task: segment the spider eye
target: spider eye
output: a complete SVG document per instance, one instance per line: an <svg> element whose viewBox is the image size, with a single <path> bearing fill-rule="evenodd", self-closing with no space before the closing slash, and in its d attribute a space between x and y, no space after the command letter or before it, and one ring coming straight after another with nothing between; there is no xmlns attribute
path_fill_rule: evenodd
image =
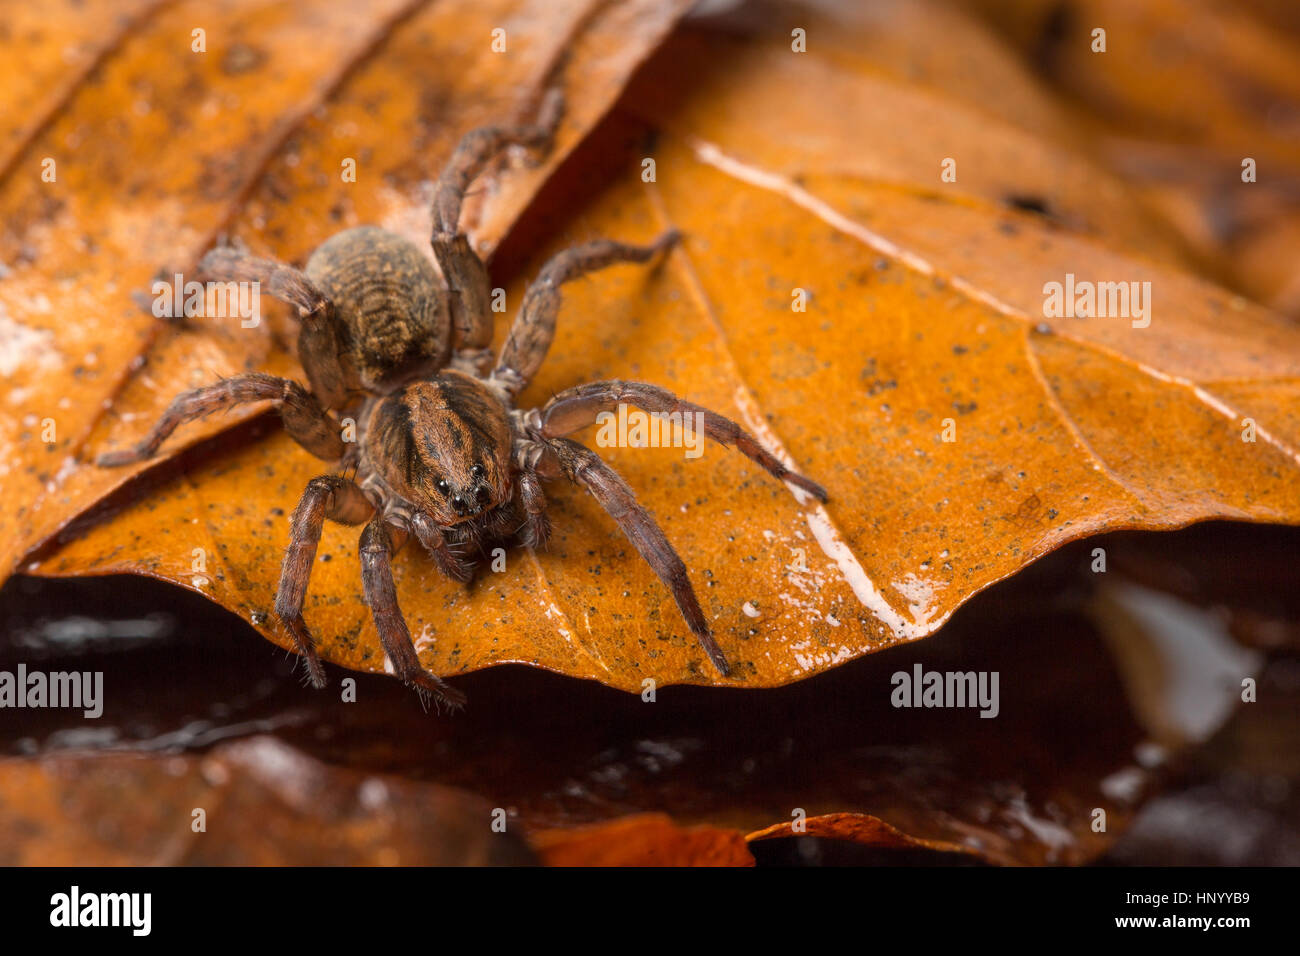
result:
<svg viewBox="0 0 1300 956"><path fill-rule="evenodd" d="M448 493L450 489L446 479L439 479L436 483L437 490L444 495Z"/></svg>
<svg viewBox="0 0 1300 956"><path fill-rule="evenodd" d="M484 477L485 473L483 466L479 464L476 464L471 467L470 472L471 476L476 479L480 479Z"/></svg>

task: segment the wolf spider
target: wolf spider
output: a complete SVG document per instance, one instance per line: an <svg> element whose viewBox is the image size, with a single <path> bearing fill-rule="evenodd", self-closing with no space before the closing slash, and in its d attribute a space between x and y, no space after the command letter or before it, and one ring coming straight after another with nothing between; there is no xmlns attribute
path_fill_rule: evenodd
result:
<svg viewBox="0 0 1300 956"><path fill-rule="evenodd" d="M564 106L558 90L546 95L535 125L484 127L465 135L437 182L432 205L432 249L444 281L415 243L370 225L342 231L316 249L302 270L231 248L214 248L200 262L200 271L215 281L257 281L272 295L296 307L300 320L298 355L310 386L254 371L178 395L147 436L134 447L102 455L100 466L119 466L150 458L178 425L242 403L274 401L288 434L306 450L342 470L310 480L293 517L274 608L302 654L313 685L325 686L325 672L301 612L324 521L364 526L359 545L363 590L385 652L400 680L452 707L463 705L464 695L421 666L396 599L391 558L413 534L445 575L468 583L477 553L494 544L541 547L551 531L541 482L563 477L588 489L670 590L688 626L720 673L727 675L731 667L713 637L681 559L623 479L590 449L565 436L594 423L598 414L625 402L651 413L700 413L707 438L736 448L773 475L826 501L822 486L789 470L737 424L654 385L612 379L563 390L540 408L518 410L513 401L538 370L553 339L563 282L620 262L646 262L678 240L675 230L642 247L601 239L570 248L550 258L530 287L494 366L489 348L493 331L487 270L458 226L465 191L493 157L512 144L547 150ZM345 443L333 412L348 412L359 425L355 443Z"/></svg>

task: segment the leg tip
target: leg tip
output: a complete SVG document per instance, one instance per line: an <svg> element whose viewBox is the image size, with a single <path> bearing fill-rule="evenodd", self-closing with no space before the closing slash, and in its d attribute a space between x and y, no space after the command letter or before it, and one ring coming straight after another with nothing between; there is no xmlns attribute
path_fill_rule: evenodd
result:
<svg viewBox="0 0 1300 956"><path fill-rule="evenodd" d="M785 474L784 479L804 491L810 494L823 504L830 500L827 492L819 483L793 472Z"/></svg>
<svg viewBox="0 0 1300 956"><path fill-rule="evenodd" d="M410 685L422 696L426 694L430 697L439 713L445 708L449 716L464 710L467 706L468 700L466 695L433 675L426 673L423 679L418 678Z"/></svg>
<svg viewBox="0 0 1300 956"><path fill-rule="evenodd" d="M565 99L563 89L557 86L549 89L543 98L539 109L538 120L538 125L552 135L556 129L563 115L565 106Z"/></svg>
<svg viewBox="0 0 1300 956"><path fill-rule="evenodd" d="M681 242L684 237L682 231L674 227L666 231L657 238L653 244L653 248L657 251L665 250Z"/></svg>
<svg viewBox="0 0 1300 956"><path fill-rule="evenodd" d="M94 464L101 468L113 468L128 465L143 460L148 456L139 455L135 449L125 449L101 454L94 459Z"/></svg>
<svg viewBox="0 0 1300 956"><path fill-rule="evenodd" d="M730 677L732 673L732 667L712 636L711 631L706 630L701 633L697 632L697 637L710 660L722 677Z"/></svg>
<svg viewBox="0 0 1300 956"><path fill-rule="evenodd" d="M319 660L309 660L305 662L310 683L316 690L322 690L328 686L328 681L323 666Z"/></svg>
<svg viewBox="0 0 1300 956"><path fill-rule="evenodd" d="M435 552L431 552L442 573L450 579L460 584L468 585L473 579L475 567L472 562L465 561L453 554L448 556L440 555Z"/></svg>
<svg viewBox="0 0 1300 956"><path fill-rule="evenodd" d="M444 706L450 714L466 708L468 699L464 693L447 683L434 673L421 668L414 668L406 674L399 673L398 677L418 694L422 700L431 699L439 713Z"/></svg>

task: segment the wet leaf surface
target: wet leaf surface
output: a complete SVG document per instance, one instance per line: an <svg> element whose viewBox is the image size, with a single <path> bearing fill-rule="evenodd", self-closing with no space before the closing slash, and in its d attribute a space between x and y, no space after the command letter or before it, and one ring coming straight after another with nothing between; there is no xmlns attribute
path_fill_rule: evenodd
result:
<svg viewBox="0 0 1300 956"><path fill-rule="evenodd" d="M1297 523L1297 330L1198 273L1287 309L1290 186L1274 180L1245 200L1207 170L1255 134L1281 169L1293 168L1283 122L1294 85L1251 23L1185 43L1228 45L1234 95L1273 105L1269 122L1186 124L1201 86L1150 100L1131 61L1091 103L1063 102L995 38L954 9L967 4L765 4L678 30L597 127L633 67L660 43L682 5L374 3L344 28L332 6L227 3L210 14L208 59L187 53L193 12L184 4L85 7L71 42L54 43L34 19L14 20L24 57L6 63L0 171L0 340L8 367L0 541L32 573L84 579L62 585L17 578L0 598L9 631L0 666L100 667L110 688L103 720L31 710L1 726L0 837L15 861L288 862L507 862L746 865L786 858L965 863L1290 862L1297 858L1294 750L1294 530L1214 524L1168 535L1083 536L1114 529L1168 529L1211 518ZM558 534L547 552L511 552L505 571L454 587L412 548L398 560L399 593L424 663L470 693L469 714L440 721L391 680L357 673L358 704L297 687L291 664L221 611L173 589L83 577L131 571L200 592L286 647L270 612L289 511L318 465L254 410L185 431L171 460L135 479L83 466L83 456L137 437L177 391L249 367L296 375L279 310L260 328L161 328L129 300L158 270L187 269L220 231L295 262L337 228L367 220L422 238L426 184L462 130L494 118L526 116L555 70L570 93L559 149L539 168L514 160L469 203L468 219L512 305L547 255L598 234L640 240L676 225L687 240L654 269L612 269L566 291L556 347L525 403L601 376L653 380L738 419L832 490L827 508L810 508L726 451L604 449L678 545L744 689L667 686L718 683L655 580L593 502L560 485L548 490ZM306 611L326 659L361 672L386 669L360 596L354 530L329 528ZM1151 282L1153 321L1043 317L1043 284L1065 278ZM913 669L997 672L1000 716L893 706L893 678ZM235 830L228 849L190 834L190 806L198 797L269 822L273 839ZM1116 12L1105 0L1016 6L1026 17L990 19L1024 50L1053 31L1052 10ZM1156 1L1126 22L1144 44L1169 37ZM62 593L99 596L91 618L52 615ZM500 21L524 44L492 59L482 36ZM1243 676L1259 677L1268 703L1235 708ZM1154 112L1166 134L1115 152ZM335 167L353 154L370 174L344 187ZM156 51L174 41L179 70L160 78ZM1169 139L1207 159L1168 167ZM38 178L43 156L58 160L60 192ZM509 835L491 835L485 813L505 809ZM809 30L809 53L791 53L791 25ZM1109 574L1089 573L1093 545L1105 546ZM956 158L957 182L938 180L943 158ZM519 661L590 682L502 666ZM58 439L36 440L49 417Z"/></svg>
<svg viewBox="0 0 1300 956"><path fill-rule="evenodd" d="M330 234L359 223L381 224L425 243L429 232L427 188L464 131L487 123L530 119L545 88L557 83L566 89L566 112L553 150L542 165L503 176L496 191L479 191L462 222L489 252L544 178L613 102L627 76L672 25L687 3L566 1L562 2L377 0L364 5L233 0L224 4L156 4L146 9L66 11L87 48L39 40L66 35L58 18L35 26L20 18L8 40L25 52L10 68L34 78L82 64L51 97L15 94L13 158L0 157L0 359L6 390L0 409L0 492L12 505L0 510L0 567L6 575L26 551L141 469L100 470L87 463L100 449L138 439L178 392L250 368L301 375L276 333L285 310L267 308L266 320L250 330L238 318L201 322L183 331L162 324L132 298L142 292L149 306L156 275L193 277L198 258L222 234L236 237L257 254L300 262ZM258 412L249 408L186 428L169 452ZM492 52L492 30L505 29L507 54ZM192 30L205 30L206 52L194 52ZM343 181L342 163L356 161L356 182ZM53 160L53 182L41 179L46 158Z"/></svg>
<svg viewBox="0 0 1300 956"><path fill-rule="evenodd" d="M874 74L849 55L846 38L871 23L808 11L816 32L838 36L830 52L793 56L780 21L680 30L638 78L613 117L545 188L504 254L509 303L547 254L597 234L642 240L674 225L688 238L655 269L615 268L567 289L557 340L524 405L583 381L615 376L657 382L736 418L831 490L829 506L803 506L738 456L713 449L684 462L681 449L601 449L634 486L683 555L735 673L733 682L757 688L798 680L865 653L932 634L966 599L1068 541L1111 528L1171 528L1217 516L1286 523L1300 516L1295 470L1300 422L1293 413L1300 335L1289 323L1183 272L1159 229L1134 218L1125 186L1055 143L992 120L968 101ZM547 552L518 551L466 589L445 580L412 548L398 561L398 594L425 666L451 676L501 662L522 662L623 688L719 682L655 579L596 504L566 486L549 491L557 532ZM207 456L31 567L46 575L140 571L202 591L287 646L271 611L289 512L319 465L279 433ZM305 611L324 657L351 668L381 671L386 665L359 595L354 530L331 526L324 536ZM1073 274L1151 283L1151 325L1135 328L1129 317L1043 319L1044 283ZM944 145L925 138L942 129L962 129L962 173L946 193L928 181L922 159ZM914 28L872 43L896 61L921 38ZM780 117L799 115L801 138L792 144ZM791 312L793 289L808 294L808 312ZM655 183L641 181L644 155L656 160ZM1256 441L1242 441L1246 417L1255 422ZM892 128L917 130L915 137L880 137ZM971 40L972 58L994 55ZM212 561L196 572L195 548Z"/></svg>
<svg viewBox="0 0 1300 956"><path fill-rule="evenodd" d="M1300 660L1293 650L1273 658L1260 674L1258 703L1243 707L1204 747L1191 752L1166 792L1152 800L1109 858L1115 864L1128 865L1154 859L1166 865L1205 866L1300 866L1300 765L1294 743L1300 733Z"/></svg>
<svg viewBox="0 0 1300 956"><path fill-rule="evenodd" d="M754 861L741 834L737 831L705 826L679 828L664 814L648 814L624 818L609 823L546 831L535 835L532 842L548 866L752 866Z"/></svg>
<svg viewBox="0 0 1300 956"><path fill-rule="evenodd" d="M1096 160L1133 184L1143 202L1177 228L1202 272L1291 317L1300 315L1300 282L1292 265L1300 249L1300 77L1294 68L1300 49L1295 5L1287 0L1255 0L1227 8L1210 0L1128 2L1123 0L957 0L955 5L977 11L1051 88L1054 102L1072 108L1076 139ZM1107 52L1093 52L1095 29L1107 30ZM986 100L999 113L1009 112L1007 97ZM1254 164L1252 182L1243 183L1243 164L1248 157Z"/></svg>
<svg viewBox="0 0 1300 956"><path fill-rule="evenodd" d="M7 866L236 865L526 865L536 860L520 839L491 831L491 808L472 795L440 786L352 773L327 767L268 737L253 737L219 747L202 757L131 755L56 755L37 761L0 760L0 860Z"/></svg>

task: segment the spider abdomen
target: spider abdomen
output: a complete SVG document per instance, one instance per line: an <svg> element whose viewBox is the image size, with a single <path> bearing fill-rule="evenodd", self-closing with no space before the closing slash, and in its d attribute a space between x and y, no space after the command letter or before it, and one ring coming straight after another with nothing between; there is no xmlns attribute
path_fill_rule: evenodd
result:
<svg viewBox="0 0 1300 956"><path fill-rule="evenodd" d="M318 247L305 265L305 272L333 303L339 346L339 358L349 388L384 395L407 381L435 372L447 363L451 344L451 325L442 282L429 258L409 239L378 227L364 226L342 231Z"/></svg>

